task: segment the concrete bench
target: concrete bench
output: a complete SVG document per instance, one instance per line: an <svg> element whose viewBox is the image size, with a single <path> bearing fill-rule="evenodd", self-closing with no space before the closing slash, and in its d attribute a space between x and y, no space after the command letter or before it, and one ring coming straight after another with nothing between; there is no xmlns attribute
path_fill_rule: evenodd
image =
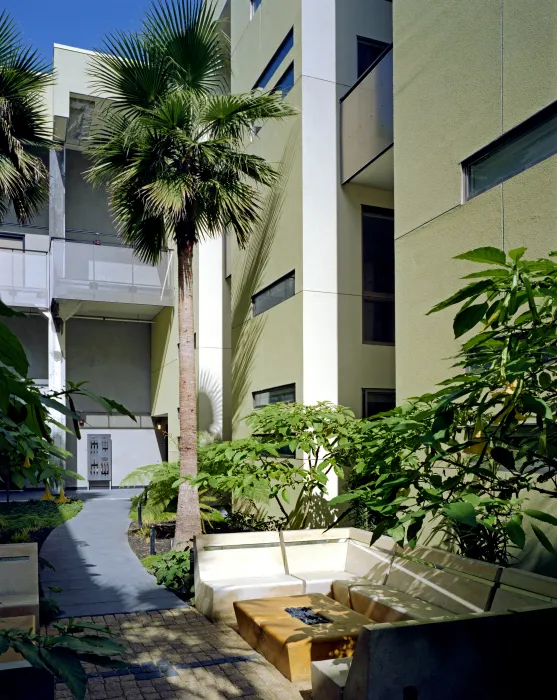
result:
<svg viewBox="0 0 557 700"><path fill-rule="evenodd" d="M24 544L8 544L0 545L0 615L4 618L12 617L33 616L39 620L39 585L38 562L38 549L36 543L26 543Z"/></svg>
<svg viewBox="0 0 557 700"><path fill-rule="evenodd" d="M550 696L551 682L546 674L528 670L552 667L554 652L548 634L557 622L557 606L540 610L522 610L515 613L486 613L456 616L439 624L421 621L413 621L368 625L361 630L353 657L318 661L311 664L312 691L314 700L391 700L395 698L418 700L466 700L470 698L477 700L544 698ZM539 645L523 641L542 640ZM512 662L518 662L521 666L515 670Z"/></svg>
<svg viewBox="0 0 557 700"><path fill-rule="evenodd" d="M414 619L429 619L444 618L465 613L478 613L489 609L493 598L493 591L502 571L499 567L426 547L419 547L414 549L383 551L384 556L390 557L382 583L377 576L378 567L367 576L368 581L347 582L335 581L332 588L336 599L346 601L352 609L378 623Z"/></svg>
<svg viewBox="0 0 557 700"><path fill-rule="evenodd" d="M303 593L303 586L300 580L286 573L280 539L278 532L251 532L220 535L206 535L196 537L194 563L195 598L197 609L211 619L224 621L230 624L236 624L233 606L234 601L281 596L297 595Z"/></svg>
<svg viewBox="0 0 557 700"><path fill-rule="evenodd" d="M235 601L302 594L321 593L332 596L332 582L339 579L357 581L360 574L369 569L362 561L369 550L372 533L354 528L337 528L329 531L311 530L276 532L240 533L197 536L195 543L194 569L196 607L207 617L235 624L233 605ZM391 538L385 538L383 543L387 548L393 544Z"/></svg>

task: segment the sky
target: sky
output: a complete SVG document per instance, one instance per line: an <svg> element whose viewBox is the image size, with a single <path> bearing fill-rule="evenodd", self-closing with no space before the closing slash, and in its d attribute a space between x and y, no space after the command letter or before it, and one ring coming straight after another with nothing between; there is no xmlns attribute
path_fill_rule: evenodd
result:
<svg viewBox="0 0 557 700"><path fill-rule="evenodd" d="M39 49L44 57L51 62L53 51L53 44L58 43L88 49L98 48L104 36L116 30L137 29L144 13L151 4L148 0L4 0L0 4L16 21L26 42Z"/></svg>

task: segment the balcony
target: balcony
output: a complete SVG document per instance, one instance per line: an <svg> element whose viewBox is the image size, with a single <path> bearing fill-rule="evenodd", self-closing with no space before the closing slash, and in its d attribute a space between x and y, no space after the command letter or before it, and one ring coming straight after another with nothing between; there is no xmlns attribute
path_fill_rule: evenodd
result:
<svg viewBox="0 0 557 700"><path fill-rule="evenodd" d="M0 298L5 304L15 307L47 309L50 305L49 288L49 276L48 253L5 248L1 247L0 252Z"/></svg>
<svg viewBox="0 0 557 700"><path fill-rule="evenodd" d="M341 112L342 184L350 183L368 186L385 190L394 190L393 133L393 54L392 47L378 59L341 100Z"/></svg>
<svg viewBox="0 0 557 700"><path fill-rule="evenodd" d="M51 290L53 298L72 300L153 307L174 306L173 278L173 260L172 253L165 253L157 267L140 262L131 248L115 245L97 245L86 242L69 241L62 239L51 239Z"/></svg>

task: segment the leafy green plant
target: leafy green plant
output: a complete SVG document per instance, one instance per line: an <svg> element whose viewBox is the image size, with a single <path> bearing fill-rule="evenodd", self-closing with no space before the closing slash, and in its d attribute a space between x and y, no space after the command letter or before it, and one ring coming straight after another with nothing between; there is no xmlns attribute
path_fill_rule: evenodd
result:
<svg viewBox="0 0 557 700"><path fill-rule="evenodd" d="M178 500L178 481L180 474L178 462L163 462L138 468L126 476L122 481L121 485L129 485L146 484L142 493L132 497L129 514L130 519L137 521L139 504L142 503L142 520L144 525L156 524L162 522L171 522L176 520ZM203 533L209 523L221 522L223 518L219 510L214 507L218 500L206 489L200 489L198 494L202 528ZM208 445L199 447L198 460L200 464L205 464Z"/></svg>
<svg viewBox="0 0 557 700"><path fill-rule="evenodd" d="M341 479L345 472L336 455L348 447L354 415L348 408L323 402L312 406L295 403L278 403L256 410L245 419L252 432L252 436L226 443L215 444L208 448L206 458L212 465L211 473L201 471L192 485L230 493L235 500L266 504L273 500L278 506L288 527L307 527L316 494L326 497L329 475L334 472Z"/></svg>
<svg viewBox="0 0 557 700"><path fill-rule="evenodd" d="M410 400L409 404L363 424L355 424L346 457L353 459L352 488L333 502L351 504L348 511L365 506L375 525L374 538L387 531L398 543L414 545L426 529L441 535L461 554L504 565L525 545L528 529L554 555L555 547L540 525L557 525L557 517L529 507L529 495L540 494L547 498L547 507L557 495L557 436L554 417L557 410L556 370L557 360L557 265L551 259L525 260L523 247L509 252L487 247L460 254L457 258L490 266L465 277L474 280L432 309L432 313L460 304L453 326L456 339L474 331L463 343L455 361L456 374L440 384L439 391Z"/></svg>
<svg viewBox="0 0 557 700"><path fill-rule="evenodd" d="M77 700L83 700L86 694L87 676L81 663L86 662L107 668L118 669L128 668L126 663L111 658L122 655L127 651L123 645L111 638L116 636L108 627L82 621L77 621L71 618L68 624L54 623L54 627L58 630L59 634L46 636L16 629L0 630L0 655L11 649L22 655L32 666L46 671L54 677L59 677L66 684Z"/></svg>
<svg viewBox="0 0 557 700"><path fill-rule="evenodd" d="M33 534L43 531L53 529L64 522L76 516L82 510L83 502L77 499L73 499L68 503L60 504L50 501L40 501L34 500L22 502L0 503L0 541L13 541L13 534L23 532L27 535L27 539L19 541L33 541Z"/></svg>
<svg viewBox="0 0 557 700"><path fill-rule="evenodd" d="M193 582L193 578L190 572L190 554L189 550L180 551L176 550L171 550L164 553L144 558L142 562L149 572L153 574L157 579L157 583L175 591L184 591L190 588Z"/></svg>

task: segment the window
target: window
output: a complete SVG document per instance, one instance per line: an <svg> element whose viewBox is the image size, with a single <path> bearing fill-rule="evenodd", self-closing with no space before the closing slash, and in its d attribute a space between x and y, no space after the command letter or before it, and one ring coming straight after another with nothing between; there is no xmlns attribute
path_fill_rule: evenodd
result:
<svg viewBox="0 0 557 700"><path fill-rule="evenodd" d="M292 28L277 50L254 86L254 89L260 88L263 89L267 86L275 72L280 66L294 45L294 31Z"/></svg>
<svg viewBox="0 0 557 700"><path fill-rule="evenodd" d="M273 89L273 93L274 92L282 91L283 97L287 95L294 85L294 63L291 63L285 72L279 80Z"/></svg>
<svg viewBox="0 0 557 700"><path fill-rule="evenodd" d="M375 62L389 46L389 44L379 41L362 37L357 37L357 62L358 78L362 76Z"/></svg>
<svg viewBox="0 0 557 700"><path fill-rule="evenodd" d="M508 132L462 163L465 180L465 199L468 200L496 186L557 153L557 101Z"/></svg>
<svg viewBox="0 0 557 700"><path fill-rule="evenodd" d="M270 309L295 295L295 273L294 271L253 296L252 301L252 308L254 317Z"/></svg>
<svg viewBox="0 0 557 700"><path fill-rule="evenodd" d="M378 390L374 389L363 389L363 416L366 418L391 410L396 406L396 398L395 391L382 389Z"/></svg>
<svg viewBox="0 0 557 700"><path fill-rule="evenodd" d="M393 344L395 339L394 317L394 218L392 210L367 207L363 208L362 230L363 290L363 343L374 343Z"/></svg>
<svg viewBox="0 0 557 700"><path fill-rule="evenodd" d="M255 409L268 405L284 402L285 403L291 403L295 402L296 398L295 383L269 389L263 391L253 392L253 404Z"/></svg>
<svg viewBox="0 0 557 700"><path fill-rule="evenodd" d="M251 0L251 17L253 20L253 17L259 8L262 2L262 0Z"/></svg>

